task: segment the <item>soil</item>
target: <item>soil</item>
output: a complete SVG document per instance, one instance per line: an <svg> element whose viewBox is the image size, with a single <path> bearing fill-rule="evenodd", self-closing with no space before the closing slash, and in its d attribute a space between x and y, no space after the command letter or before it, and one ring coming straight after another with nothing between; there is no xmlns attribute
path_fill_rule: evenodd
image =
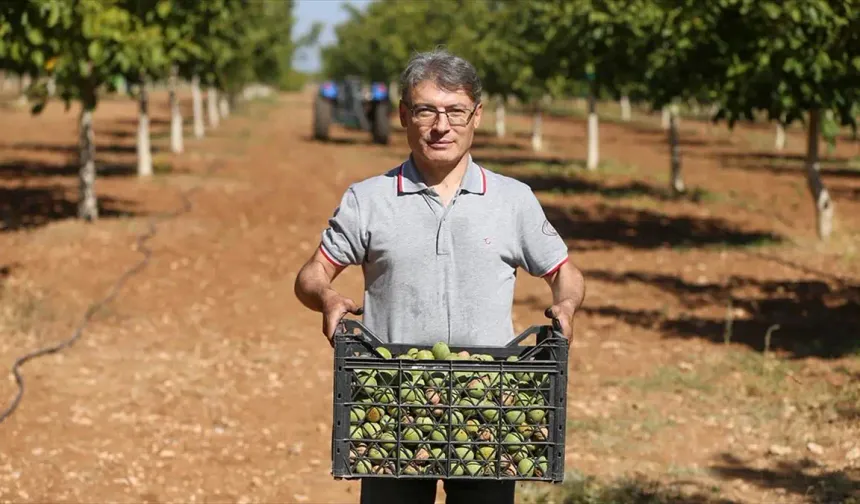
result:
<svg viewBox="0 0 860 504"><path fill-rule="evenodd" d="M23 502L358 502L358 481L334 481L331 475L332 351L321 334L321 316L304 308L293 295L293 283L348 184L395 167L409 152L401 131L395 128L390 146L373 145L369 133L334 128L332 143L311 140L311 94L301 93L246 104L201 140L191 136L189 96L183 96L186 136L184 154L169 153L167 95L151 96L155 174L150 181L135 177L135 103L128 99L104 99L95 116L101 220L93 224L76 221L76 109L51 103L38 118L7 104L0 112L0 369L10 369L17 356L71 337L91 304L107 295L119 276L148 256L147 262L91 319L72 348L24 364L25 393L17 411L0 426L0 500ZM678 198L668 193L668 149L657 116L626 124L604 120L600 132L602 166L596 175L585 171L585 122L576 118L545 117L545 153L530 152L529 119L510 114L509 136L495 139L489 112L475 139L475 158L487 167L520 178L534 187L550 220L569 243L572 261L585 273L588 291L571 348L566 468L608 482L631 475L695 497L736 502L840 502L860 493L860 260L860 176L856 143L844 139L822 160L824 179L836 202L837 228L828 244L815 236L813 206L803 178L803 132L790 130L786 153L773 153L768 129L743 125L733 131L692 121L682 122L682 149L688 194ZM516 330L547 322L542 313L552 299L543 281L520 274L514 308ZM361 270L352 268L339 277L335 286L360 302L362 290ZM551 485L521 485L520 502L529 502ZM15 396L12 376L0 383L1 405ZM155 235L141 242L152 221Z"/></svg>

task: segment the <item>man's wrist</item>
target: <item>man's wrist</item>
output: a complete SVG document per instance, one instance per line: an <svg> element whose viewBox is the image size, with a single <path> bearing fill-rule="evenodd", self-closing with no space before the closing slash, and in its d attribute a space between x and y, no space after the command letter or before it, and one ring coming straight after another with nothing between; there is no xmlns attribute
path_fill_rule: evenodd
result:
<svg viewBox="0 0 860 504"><path fill-rule="evenodd" d="M556 304L564 310L568 315L572 315L577 309L577 305L575 301L571 298L566 298L559 300Z"/></svg>
<svg viewBox="0 0 860 504"><path fill-rule="evenodd" d="M324 307L331 298L338 295L338 294L333 288L329 287L325 287L320 291L319 296L321 306Z"/></svg>

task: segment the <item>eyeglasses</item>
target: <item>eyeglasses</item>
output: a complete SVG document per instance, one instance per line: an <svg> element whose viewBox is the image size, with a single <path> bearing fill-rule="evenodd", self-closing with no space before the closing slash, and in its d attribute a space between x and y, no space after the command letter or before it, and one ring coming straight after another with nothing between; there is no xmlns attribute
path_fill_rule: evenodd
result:
<svg viewBox="0 0 860 504"><path fill-rule="evenodd" d="M439 117L439 114L445 114L450 125L455 126L463 126L469 123L475 112L480 104L476 104L474 108L470 110L469 109L456 106L444 111L425 105L414 106L406 105L410 111L414 120L421 126L430 126L435 124Z"/></svg>

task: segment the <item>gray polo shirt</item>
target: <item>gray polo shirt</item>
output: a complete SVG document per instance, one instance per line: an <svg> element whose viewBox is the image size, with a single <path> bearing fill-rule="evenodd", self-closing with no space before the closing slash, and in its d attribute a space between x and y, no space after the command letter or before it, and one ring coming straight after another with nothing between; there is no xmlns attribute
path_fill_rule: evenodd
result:
<svg viewBox="0 0 860 504"><path fill-rule="evenodd" d="M552 273L568 260L568 250L565 243L546 219L543 209L529 186L515 179L495 173L476 164L470 156L468 167L459 189L447 208L443 206L438 194L424 183L411 158L389 172L352 184L346 191L323 233L320 248L327 259L338 265L362 265L365 281L363 323L386 343L432 344L440 340L453 345L503 346L515 337L511 316L515 281L518 266L536 277Z"/></svg>

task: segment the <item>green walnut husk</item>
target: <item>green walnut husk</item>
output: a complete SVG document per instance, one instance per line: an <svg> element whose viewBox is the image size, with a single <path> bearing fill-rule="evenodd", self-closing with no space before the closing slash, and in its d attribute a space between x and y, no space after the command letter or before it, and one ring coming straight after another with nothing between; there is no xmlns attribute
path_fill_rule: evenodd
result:
<svg viewBox="0 0 860 504"><path fill-rule="evenodd" d="M370 474L373 468L372 464L369 460L364 459L357 461L356 466L354 472L358 474Z"/></svg>
<svg viewBox="0 0 860 504"><path fill-rule="evenodd" d="M365 409L359 406L353 406L350 410L350 424L359 424L364 420L365 416Z"/></svg>

